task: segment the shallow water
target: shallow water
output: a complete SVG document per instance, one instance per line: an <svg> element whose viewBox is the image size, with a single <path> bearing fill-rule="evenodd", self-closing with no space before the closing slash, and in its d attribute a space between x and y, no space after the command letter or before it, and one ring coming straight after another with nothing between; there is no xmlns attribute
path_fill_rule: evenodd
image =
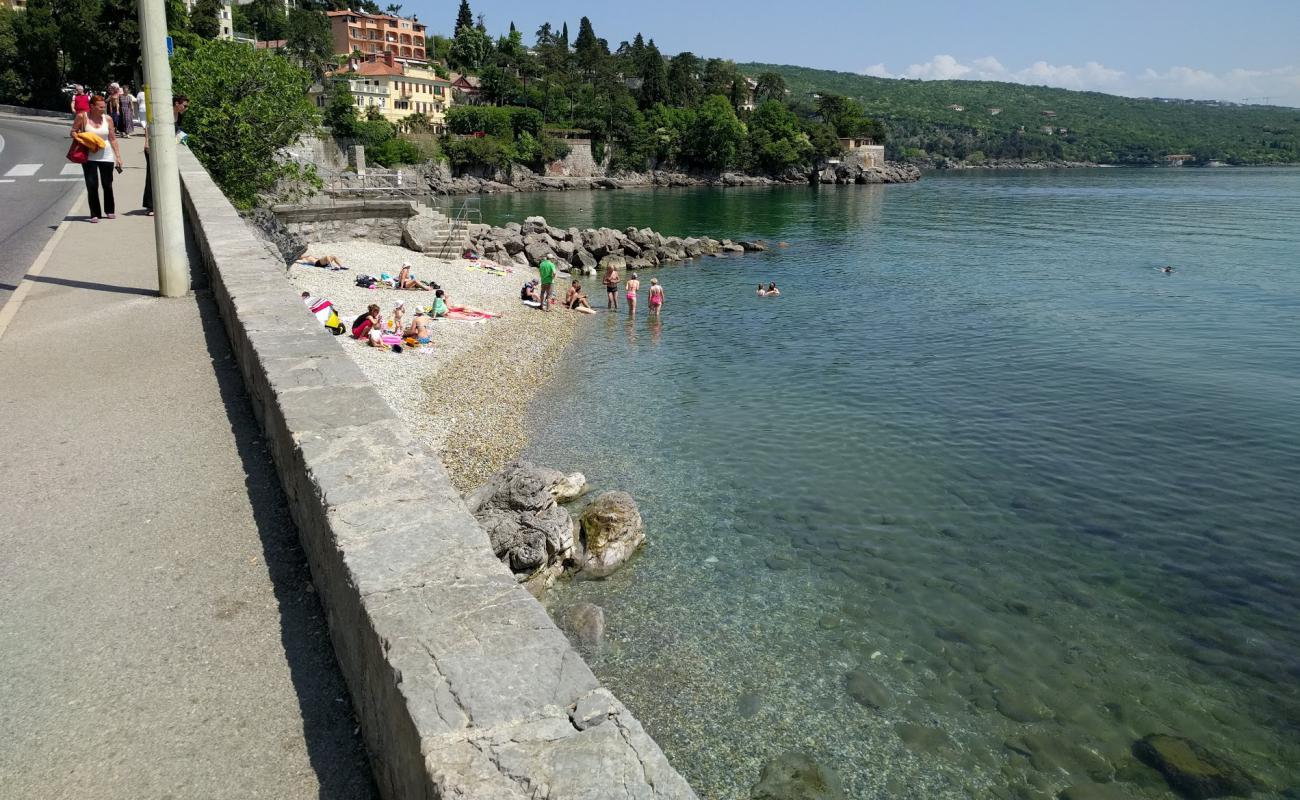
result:
<svg viewBox="0 0 1300 800"><path fill-rule="evenodd" d="M1300 170L1111 170L930 176L917 186L587 193L485 198L489 223L543 213L553 226L634 225L672 233L788 240L790 249L649 272L667 287L663 320L602 313L556 369L561 379L533 406L533 460L586 473L598 489L623 488L639 498L650 540L635 562L608 580L557 587L552 605L591 601L605 607L610 641L590 659L705 798L746 798L767 758L797 748L836 770L852 797L1050 797L1071 784L1120 779L1133 797L1170 797L1159 776L1127 755L1133 740L1153 731L1187 736L1249 769L1273 795L1300 787L1300 426ZM854 700L845 680L856 669L875 680L875 709ZM758 281L777 281L784 297L756 298Z"/></svg>

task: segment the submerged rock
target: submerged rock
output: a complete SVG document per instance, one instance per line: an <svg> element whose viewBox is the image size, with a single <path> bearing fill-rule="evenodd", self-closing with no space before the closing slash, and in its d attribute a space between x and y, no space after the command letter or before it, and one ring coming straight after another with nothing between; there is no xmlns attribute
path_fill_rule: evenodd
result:
<svg viewBox="0 0 1300 800"><path fill-rule="evenodd" d="M889 707L893 700L891 693L875 678L861 667L850 672L846 676L846 689L848 694L861 705L878 710Z"/></svg>
<svg viewBox="0 0 1300 800"><path fill-rule="evenodd" d="M1173 790L1184 797L1194 800L1222 797L1250 797L1257 781L1240 767L1222 756L1213 754L1197 743L1184 738L1161 734L1151 734L1135 742L1132 748L1134 756L1144 763L1160 772Z"/></svg>
<svg viewBox="0 0 1300 800"><path fill-rule="evenodd" d="M764 765L758 783L753 786L751 792L751 800L843 800L847 797L837 774L804 753L792 751L781 754Z"/></svg>
<svg viewBox="0 0 1300 800"><path fill-rule="evenodd" d="M627 492L605 492L584 509L579 519L580 537L576 562L580 574L587 577L605 577L621 567L645 540L644 525L635 500Z"/></svg>
<svg viewBox="0 0 1300 800"><path fill-rule="evenodd" d="M737 712L740 717L745 718L751 718L755 716L761 711L762 705L762 696L756 693L750 692L740 695L737 701Z"/></svg>
<svg viewBox="0 0 1300 800"><path fill-rule="evenodd" d="M604 612L602 608L590 603L580 603L566 610L561 616L561 625L576 644L591 649L597 648L602 643L605 627Z"/></svg>
<svg viewBox="0 0 1300 800"><path fill-rule="evenodd" d="M932 754L938 751L954 747L954 742L946 732L938 728L903 722L895 725L895 732L906 747L914 752L924 754Z"/></svg>

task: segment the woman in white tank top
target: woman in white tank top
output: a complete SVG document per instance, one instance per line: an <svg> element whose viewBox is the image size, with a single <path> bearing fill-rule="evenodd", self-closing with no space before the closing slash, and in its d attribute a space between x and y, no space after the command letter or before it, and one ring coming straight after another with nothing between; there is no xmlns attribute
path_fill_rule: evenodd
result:
<svg viewBox="0 0 1300 800"><path fill-rule="evenodd" d="M91 98L89 110L76 116L71 133L93 133L106 142L106 146L89 154L86 162L82 164L84 178L87 188L92 223L98 223L101 217L115 219L115 204L112 186L114 169L122 170L122 162L113 121L106 111L106 100L101 96L95 96ZM103 205L101 209L99 190L101 183L103 187Z"/></svg>

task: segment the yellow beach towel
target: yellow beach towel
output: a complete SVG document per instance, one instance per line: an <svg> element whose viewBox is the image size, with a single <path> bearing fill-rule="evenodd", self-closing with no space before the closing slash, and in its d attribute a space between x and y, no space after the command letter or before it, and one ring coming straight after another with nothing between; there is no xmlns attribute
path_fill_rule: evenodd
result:
<svg viewBox="0 0 1300 800"><path fill-rule="evenodd" d="M91 152L97 152L106 146L105 140L96 134L87 132L75 132L72 137L80 144L85 147Z"/></svg>

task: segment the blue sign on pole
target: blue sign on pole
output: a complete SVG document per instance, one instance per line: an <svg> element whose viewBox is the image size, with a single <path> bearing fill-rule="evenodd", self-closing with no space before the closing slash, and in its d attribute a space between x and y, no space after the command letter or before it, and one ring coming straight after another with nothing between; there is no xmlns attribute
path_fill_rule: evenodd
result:
<svg viewBox="0 0 1300 800"><path fill-rule="evenodd" d="M169 58L173 55L174 47L173 37L167 35L166 40L166 44L167 54Z"/></svg>

